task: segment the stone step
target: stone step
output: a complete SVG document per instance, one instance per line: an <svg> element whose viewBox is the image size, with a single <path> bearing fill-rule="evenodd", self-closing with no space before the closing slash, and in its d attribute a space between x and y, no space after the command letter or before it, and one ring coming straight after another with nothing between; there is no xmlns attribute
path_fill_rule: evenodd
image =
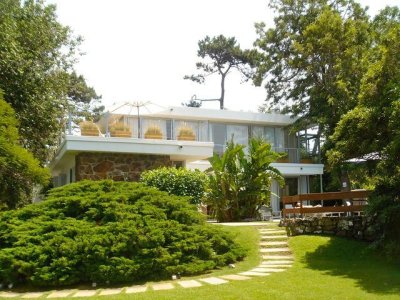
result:
<svg viewBox="0 0 400 300"><path fill-rule="evenodd" d="M148 287L145 285L138 285L134 286L128 287L125 289L125 293L127 294L136 293L141 293L146 291Z"/></svg>
<svg viewBox="0 0 400 300"><path fill-rule="evenodd" d="M267 276L271 274L267 273L257 272L250 271L245 272L239 273L240 275L251 276Z"/></svg>
<svg viewBox="0 0 400 300"><path fill-rule="evenodd" d="M264 232L260 232L263 234L271 235L280 234L285 234L288 232L281 230L270 230L272 231Z"/></svg>
<svg viewBox="0 0 400 300"><path fill-rule="evenodd" d="M153 283L152 288L154 291L163 290L168 290L173 289L176 287L171 283L157 283L159 284L154 284Z"/></svg>
<svg viewBox="0 0 400 300"><path fill-rule="evenodd" d="M259 250L261 251L259 252L264 253L269 253L286 252L290 252L292 251L288 248L263 248Z"/></svg>
<svg viewBox="0 0 400 300"><path fill-rule="evenodd" d="M195 280L187 280L183 281L178 281L177 283L184 288L188 288L199 287L203 285L199 282Z"/></svg>
<svg viewBox="0 0 400 300"><path fill-rule="evenodd" d="M288 268L292 267L292 264L279 264L269 265L261 264L261 265L257 267L262 268L269 267L278 268Z"/></svg>
<svg viewBox="0 0 400 300"><path fill-rule="evenodd" d="M262 258L265 260L283 260L281 259L286 260L293 260L294 258L291 254L285 255L277 255L271 254L273 255L262 255Z"/></svg>
<svg viewBox="0 0 400 300"><path fill-rule="evenodd" d="M74 292L77 290L60 290L58 291L54 291L50 293L47 297L48 298L64 298L69 296Z"/></svg>
<svg viewBox="0 0 400 300"><path fill-rule="evenodd" d="M281 272L286 271L286 269L278 268L273 268L269 267L271 268L255 268L249 271L252 272L269 273Z"/></svg>
<svg viewBox="0 0 400 300"><path fill-rule="evenodd" d="M216 285L227 283L230 281L228 281L220 278L214 277L210 277L206 278L198 279L201 281L209 284Z"/></svg>
<svg viewBox="0 0 400 300"><path fill-rule="evenodd" d="M286 264L290 265L294 262L290 260L270 260L268 261L264 261L260 264L265 265L279 265Z"/></svg>
<svg viewBox="0 0 400 300"><path fill-rule="evenodd" d="M122 292L122 288L117 288L113 289L109 288L111 289L102 289L99 294L100 295L114 295L118 294Z"/></svg>
<svg viewBox="0 0 400 300"><path fill-rule="evenodd" d="M230 274L228 275L224 275L220 276L221 278L229 280L246 280L251 279L250 277L234 274Z"/></svg>
<svg viewBox="0 0 400 300"><path fill-rule="evenodd" d="M28 299L33 299L38 298L44 295L44 292L27 292L29 293L25 293L21 298Z"/></svg>
<svg viewBox="0 0 400 300"><path fill-rule="evenodd" d="M90 297L95 295L97 291L98 290L80 290L76 292L72 297Z"/></svg>
<svg viewBox="0 0 400 300"><path fill-rule="evenodd" d="M9 292L0 292L0 297L5 298L13 298L21 295L19 293Z"/></svg>
<svg viewBox="0 0 400 300"><path fill-rule="evenodd" d="M286 239L289 237L286 235L265 235L261 236L261 239L271 240L276 239Z"/></svg>
<svg viewBox="0 0 400 300"><path fill-rule="evenodd" d="M260 246L286 246L288 245L287 241L269 241L265 242L260 242Z"/></svg>

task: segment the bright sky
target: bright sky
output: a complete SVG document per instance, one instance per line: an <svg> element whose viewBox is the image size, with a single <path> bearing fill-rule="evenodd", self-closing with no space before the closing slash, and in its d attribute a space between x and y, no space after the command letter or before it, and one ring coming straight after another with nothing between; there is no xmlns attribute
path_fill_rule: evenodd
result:
<svg viewBox="0 0 400 300"><path fill-rule="evenodd" d="M200 1L176 0L148 0L142 1L126 0L49 0L46 3L55 3L60 22L71 27L75 34L83 36L84 40L80 50L86 54L79 59L76 69L98 93L102 95L104 104L109 107L114 103L130 101L151 101L163 106L179 106L195 95L199 98L218 98L220 93L218 77L209 77L204 85L200 85L182 78L196 72L195 63L200 60L197 57L197 43L207 35L212 36L222 34L226 36L235 36L242 48L250 48L257 37L254 28L254 23L262 21L269 25L273 24L273 15L267 6L268 0L204 0ZM226 86L225 107L234 110L255 111L264 101L266 93L262 87L255 87L248 83L242 83L239 74L230 73L227 79ZM399 5L399 0L361 0L361 4L369 6L372 15L387 5ZM207 102L202 107L219 108L218 102Z"/></svg>

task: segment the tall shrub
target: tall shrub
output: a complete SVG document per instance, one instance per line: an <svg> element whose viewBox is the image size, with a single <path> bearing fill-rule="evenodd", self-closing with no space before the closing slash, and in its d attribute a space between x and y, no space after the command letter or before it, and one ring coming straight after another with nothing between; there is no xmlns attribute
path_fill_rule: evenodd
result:
<svg viewBox="0 0 400 300"><path fill-rule="evenodd" d="M269 165L281 156L271 150L271 145L259 139L251 139L249 144L247 153L245 153L243 145L236 144L232 141L227 144L226 150L222 156L216 154L209 160L211 164L211 168L207 170L209 177L209 187L206 198L207 203L211 206L213 214L219 221L234 221L256 217L259 209L262 204L269 204L271 191L270 189L273 178L283 185L283 178L278 170Z"/></svg>
<svg viewBox="0 0 400 300"><path fill-rule="evenodd" d="M141 176L141 181L149 186L155 187L160 190L168 192L170 194L180 196L189 196L191 204L199 204L203 198L207 182L207 176L202 172L198 170L191 170L183 168L172 168L163 167L158 169L145 171Z"/></svg>

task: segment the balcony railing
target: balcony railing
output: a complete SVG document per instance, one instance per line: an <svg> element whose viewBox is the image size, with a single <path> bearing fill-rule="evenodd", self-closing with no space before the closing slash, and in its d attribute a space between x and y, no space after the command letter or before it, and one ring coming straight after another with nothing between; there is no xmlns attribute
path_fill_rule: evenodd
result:
<svg viewBox="0 0 400 300"><path fill-rule="evenodd" d="M296 148L288 148L276 147L272 147L272 150L282 155L282 157L276 162L281 163L306 163L311 164L316 163L320 163L320 159L318 153L317 154L313 154L308 152L305 152L304 149Z"/></svg>
<svg viewBox="0 0 400 300"><path fill-rule="evenodd" d="M272 147L272 150L278 153L283 157L277 160L277 163L298 163L313 164L320 163L320 158L318 154L306 153L304 149L296 148L288 148L276 147ZM214 152L218 153L218 154L222 155L225 150L226 145L218 144L214 144Z"/></svg>

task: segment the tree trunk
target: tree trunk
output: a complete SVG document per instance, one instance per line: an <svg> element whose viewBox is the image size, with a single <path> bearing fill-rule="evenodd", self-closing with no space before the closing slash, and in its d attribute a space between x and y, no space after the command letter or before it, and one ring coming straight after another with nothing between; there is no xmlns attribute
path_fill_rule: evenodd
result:
<svg viewBox="0 0 400 300"><path fill-rule="evenodd" d="M225 89L224 84L225 86L225 81L226 73L222 73L224 74L221 74L221 88L220 105L220 109L223 110L224 108L224 101Z"/></svg>

